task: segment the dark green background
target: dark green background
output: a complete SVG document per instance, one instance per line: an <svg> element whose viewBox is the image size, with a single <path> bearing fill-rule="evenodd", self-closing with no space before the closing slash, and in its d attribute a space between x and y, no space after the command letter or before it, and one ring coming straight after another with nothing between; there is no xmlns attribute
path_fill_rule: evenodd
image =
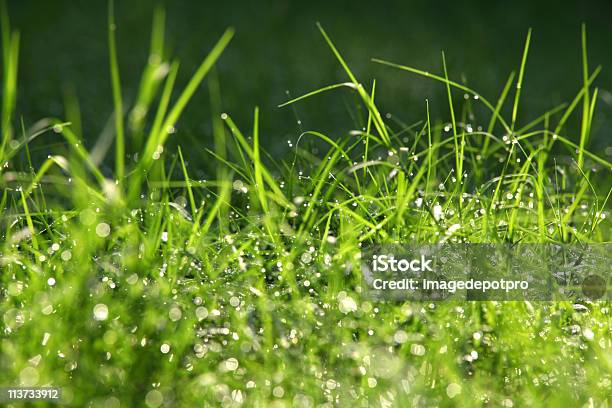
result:
<svg viewBox="0 0 612 408"><path fill-rule="evenodd" d="M345 80L345 76L316 29L315 22L321 22L362 81L367 84L377 77L379 88L377 99L383 112L390 112L409 124L424 118L425 98L429 98L435 116L448 119L448 108L441 84L369 62L372 56L441 73L440 51L445 49L451 78L465 81L494 102L511 70L517 70L528 26L534 28L519 118L523 124L561 101L571 100L581 86L580 23L587 22L591 68L601 64L605 66L597 82L601 97L594 129L598 140L606 139L612 111L612 54L609 49L612 38L612 2L602 1L564 3L548 1L476 2L413 1L363 2L356 1L298 2L279 0L265 2L199 1L174 0L167 2L167 49L182 62L179 80L182 85L227 26L235 26L236 36L219 63L224 110L233 115L240 127L250 127L253 106L258 105L262 108L263 136L269 146L286 146L286 138L296 138L298 130L292 108L278 109L276 105L286 100L287 89L295 96L322 86ZM94 140L112 112L106 33L106 0L16 0L8 2L12 25L22 32L18 109L28 123L45 116L63 116L63 87L74 84L80 99L86 138ZM127 101L134 100L142 67L146 61L154 1L118 1L116 5L118 47L124 94ZM305 128L335 133L356 127L345 107L353 99L348 91L340 90L297 105L297 111ZM196 95L178 126L177 138L210 140L210 114L207 91L203 87ZM202 149L204 144L191 150L192 156Z"/></svg>

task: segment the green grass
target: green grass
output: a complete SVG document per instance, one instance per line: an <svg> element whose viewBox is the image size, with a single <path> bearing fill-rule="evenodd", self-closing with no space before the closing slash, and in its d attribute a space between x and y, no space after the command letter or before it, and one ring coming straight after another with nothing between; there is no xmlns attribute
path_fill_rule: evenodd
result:
<svg viewBox="0 0 612 408"><path fill-rule="evenodd" d="M271 157L264 150L258 123L265 114L255 107L252 124L237 124L221 110L219 85L213 67L231 41L233 30L225 31L180 93L176 93L179 62L169 60L163 46L163 11L155 13L150 55L134 106L128 106L122 95L114 37L126 34L114 26L111 2L109 9L110 79L115 109L113 174L101 166L109 146L103 133L93 148L80 132L79 102L66 97L67 120L45 119L26 128L15 112L19 34L10 31L6 11L2 15L3 62L1 244L0 248L1 386L50 385L62 387L64 402L71 406L351 406L609 406L612 384L609 302L390 302L370 300L364 293L359 264L360 246L372 243L492 242L609 243L612 230L609 219L612 164L589 150L589 132L596 111L597 91L591 88L600 69L588 71L585 32L583 28L584 79L575 99L525 123L520 112L520 96L531 35L529 31L517 81L512 73L495 103L456 80L443 57L443 75L380 60L373 61L443 83L448 97L450 121L431 121L428 102L414 109L425 119L409 125L378 110L375 83L361 83L323 28L318 29L349 80L310 92L283 105L295 105L322 92L352 92L354 128L341 135L327 135L310 129L292 141L286 158ZM213 166L210 180L195 180L178 124L186 105L208 75L214 132L201 136ZM29 148L52 131L66 142L39 165L31 162ZM506 117L512 86L516 88L509 121ZM169 151L168 139L175 138L183 150ZM568 126L580 122L578 134ZM574 111L582 101L582 117Z"/></svg>

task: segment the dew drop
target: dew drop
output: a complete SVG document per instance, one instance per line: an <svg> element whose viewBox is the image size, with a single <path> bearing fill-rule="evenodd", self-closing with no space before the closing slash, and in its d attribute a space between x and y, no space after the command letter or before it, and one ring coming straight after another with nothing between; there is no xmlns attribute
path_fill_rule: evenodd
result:
<svg viewBox="0 0 612 408"><path fill-rule="evenodd" d="M237 359L232 357L232 358L227 359L224 363L225 369L228 371L234 371L238 368L239 364L238 360Z"/></svg>
<svg viewBox="0 0 612 408"><path fill-rule="evenodd" d="M462 390L460 385L456 383L451 383L446 387L446 392L449 398L453 398L460 394Z"/></svg>
<svg viewBox="0 0 612 408"><path fill-rule="evenodd" d="M95 320L99 321L103 321L107 319L108 317L108 312L109 314L108 307L104 304L96 304L93 309L94 317Z"/></svg>
<svg viewBox="0 0 612 408"><path fill-rule="evenodd" d="M103 238L107 237L110 233L110 228L109 224L102 222L103 223L99 223L96 227L96 233L99 237Z"/></svg>

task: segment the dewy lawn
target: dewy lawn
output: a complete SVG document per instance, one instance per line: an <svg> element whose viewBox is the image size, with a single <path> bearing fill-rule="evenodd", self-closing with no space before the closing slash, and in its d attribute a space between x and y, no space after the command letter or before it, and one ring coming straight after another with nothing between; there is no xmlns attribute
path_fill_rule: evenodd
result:
<svg viewBox="0 0 612 408"><path fill-rule="evenodd" d="M583 82L576 84L576 97L528 122L523 119L521 90L535 31L526 35L524 51L498 95L483 95L463 84L441 55L441 69L424 70L376 59L371 62L437 83L446 91L448 117L431 118L428 101L415 108L423 120L408 125L378 109L375 80L356 77L332 36L319 26L323 40L346 77L340 82L283 103L287 110L322 93L345 93L352 97L355 126L336 136L309 129L291 141L287 157L274 157L263 150L259 124L267 112L254 108L251 123L237 123L221 109L219 85L213 70L235 33L228 28L185 83L177 79L180 65L165 52L163 11L156 11L149 58L134 100L125 99L116 45L125 34L114 22L111 1L108 27L109 75L116 112L109 129L92 142L81 133L79 107L90 101L66 98L64 117L24 123L16 109L20 36L9 24L6 8L2 15L2 94L0 294L0 387L55 387L61 389L60 405L93 407L252 406L266 407L389 406L609 406L612 393L612 346L609 295L594 301L580 293L568 301L401 301L369 298L360 268L362 247L374 244L401 243L599 244L609 242L612 230L609 219L612 165L603 151L592 151L592 129L599 112L597 78L602 69L588 64L586 28L582 27ZM193 177L192 145L181 138L181 116L194 93L209 93L213 132L197 136L206 144L206 160L214 171L204 180ZM41 161L31 155L31 149L51 135L62 139ZM599 272L609 282L610 269Z"/></svg>

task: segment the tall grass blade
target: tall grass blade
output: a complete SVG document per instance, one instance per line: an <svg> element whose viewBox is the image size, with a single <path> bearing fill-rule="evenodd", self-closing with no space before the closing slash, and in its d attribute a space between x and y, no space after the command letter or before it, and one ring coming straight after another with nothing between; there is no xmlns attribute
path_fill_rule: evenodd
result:
<svg viewBox="0 0 612 408"><path fill-rule="evenodd" d="M109 60L114 107L115 127L115 176L120 181L123 179L125 170L125 141L123 117L123 103L121 91L121 84L117 56L115 32L116 26L114 16L114 0L109 0L108 7L108 34Z"/></svg>
<svg viewBox="0 0 612 408"><path fill-rule="evenodd" d="M531 27L528 31L523 52L518 78L516 86L516 90L512 114L510 134L513 135L516 123L517 116L522 87L524 75L525 68L529 50L532 30L531 31Z"/></svg>

